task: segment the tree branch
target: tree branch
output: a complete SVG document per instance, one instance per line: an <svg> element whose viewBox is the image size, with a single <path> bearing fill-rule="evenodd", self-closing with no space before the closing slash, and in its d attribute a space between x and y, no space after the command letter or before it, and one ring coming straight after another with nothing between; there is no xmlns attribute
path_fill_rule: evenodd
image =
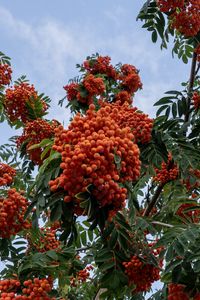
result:
<svg viewBox="0 0 200 300"><path fill-rule="evenodd" d="M154 195L153 196L150 202L149 203L149 204L144 211L143 216L148 216L155 205L160 195L165 184L166 183L160 183L157 188Z"/></svg>
<svg viewBox="0 0 200 300"><path fill-rule="evenodd" d="M100 288L98 291L96 296L94 300L99 300L101 295L108 290L105 288Z"/></svg>
<svg viewBox="0 0 200 300"><path fill-rule="evenodd" d="M191 94L193 89L194 83L196 73L195 69L196 71L197 57L197 53L194 52L193 55L191 68L190 75L189 83L188 88L187 105L187 111L185 115L184 121L185 123L188 122L190 114L190 110L191 100L192 95Z"/></svg>

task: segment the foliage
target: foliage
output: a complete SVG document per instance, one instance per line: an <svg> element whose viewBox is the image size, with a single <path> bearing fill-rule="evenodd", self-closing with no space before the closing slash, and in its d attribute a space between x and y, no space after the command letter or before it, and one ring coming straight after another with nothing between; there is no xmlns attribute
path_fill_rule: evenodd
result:
<svg viewBox="0 0 200 300"><path fill-rule="evenodd" d="M182 1L146 0L137 18L144 22L142 27L150 31L153 43L161 38L161 48L167 48L171 36L173 40L172 54L177 56L187 63L192 59L190 79L181 84L181 89L168 91L153 105L157 108L156 117L152 119L133 105L133 96L142 85L138 70L134 66L127 64L112 65L110 57L96 54L87 57L85 61L77 66L80 75L68 83L64 88L66 95L58 103L70 108L72 117L68 128L64 128L58 121L45 119L50 102L49 98L37 92L34 86L29 83L25 76L20 77L11 87L11 75L10 58L0 52L0 120L13 128L22 130L21 136L10 138L9 143L0 146L0 255L4 266L1 272L0 289L0 299L77 299L138 300L147 299L147 292L151 291L154 281L161 280L163 287L150 296L149 299L200 299L200 254L199 250L200 232L200 149L200 125L199 116L200 112L199 43L200 39L198 14L200 7L199 1ZM186 17L190 25L188 28L184 22Z"/></svg>

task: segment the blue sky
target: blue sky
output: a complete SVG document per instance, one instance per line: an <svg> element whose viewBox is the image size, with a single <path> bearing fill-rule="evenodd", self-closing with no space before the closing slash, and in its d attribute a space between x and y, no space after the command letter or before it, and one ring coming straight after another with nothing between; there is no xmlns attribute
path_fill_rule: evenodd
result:
<svg viewBox="0 0 200 300"><path fill-rule="evenodd" d="M136 21L137 14L144 1L139 0L104 0L98 1L84 0L65 1L67 0L51 1L42 0L26 1L0 0L0 27L1 45L0 50L12 58L12 63L14 71L14 79L25 74L40 92L44 92L52 98L52 105L49 118L56 118L67 123L70 115L65 109L57 108L57 101L65 95L63 87L69 79L77 75L75 65L82 62L86 56L96 52L111 56L113 63L121 62L135 65L140 71L144 89L135 96L135 105L152 116L154 115L153 103L163 96L164 91L171 89L178 88L180 82L186 80L188 76L188 66L176 59L172 59L170 50L161 52L158 44L151 44L150 33L141 28L141 23ZM8 126L0 124L1 130L0 142L4 143L12 133Z"/></svg>

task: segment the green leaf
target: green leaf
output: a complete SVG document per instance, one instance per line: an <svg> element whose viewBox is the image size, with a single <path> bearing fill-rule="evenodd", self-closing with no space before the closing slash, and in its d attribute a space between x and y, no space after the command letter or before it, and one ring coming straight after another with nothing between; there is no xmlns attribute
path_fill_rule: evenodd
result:
<svg viewBox="0 0 200 300"><path fill-rule="evenodd" d="M151 35L152 41L154 43L156 43L158 36L156 31L155 29L152 33L152 37Z"/></svg>
<svg viewBox="0 0 200 300"><path fill-rule="evenodd" d="M111 260L113 261L105 261L101 266L100 264L99 269L103 272L108 270L109 269L113 268L115 265L115 261Z"/></svg>
<svg viewBox="0 0 200 300"><path fill-rule="evenodd" d="M60 219L62 214L62 203L61 201L57 203L56 204L51 211L51 213L50 218L51 222L55 222L55 221Z"/></svg>

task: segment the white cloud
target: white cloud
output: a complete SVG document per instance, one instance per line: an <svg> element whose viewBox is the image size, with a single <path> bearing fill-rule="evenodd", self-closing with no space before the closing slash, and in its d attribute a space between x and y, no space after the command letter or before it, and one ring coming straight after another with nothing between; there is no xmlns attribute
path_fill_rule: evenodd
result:
<svg viewBox="0 0 200 300"><path fill-rule="evenodd" d="M94 24L85 25L85 28L76 28L67 24L63 24L56 20L51 20L47 19L34 24L23 21L17 18L6 9L0 6L0 26L13 41L13 45L17 42L21 42L24 46L17 52L22 51L21 55L23 59L20 62L29 74L31 74L31 78L42 91L46 91L55 100L54 104L56 104L58 99L64 96L64 92L62 86L72 77L77 75L75 68L75 64L81 62L86 56L98 51L104 55L110 55L115 63L119 62L135 64L139 68L149 72L149 83L145 85L145 89L142 95L147 101L139 101L140 108L149 112L153 112L147 103L153 104L148 100L157 98L158 93L163 90L166 85L164 82L152 79L158 74L163 55L159 50L152 56L152 52L155 48L146 37L141 37L139 33L133 32L132 33L122 32L108 36L102 36L96 33ZM105 15L116 23L119 22L119 15L126 12L118 5L112 14L105 12ZM54 117L59 117L60 120L65 117L66 112L64 110L58 110L55 105L54 110Z"/></svg>

